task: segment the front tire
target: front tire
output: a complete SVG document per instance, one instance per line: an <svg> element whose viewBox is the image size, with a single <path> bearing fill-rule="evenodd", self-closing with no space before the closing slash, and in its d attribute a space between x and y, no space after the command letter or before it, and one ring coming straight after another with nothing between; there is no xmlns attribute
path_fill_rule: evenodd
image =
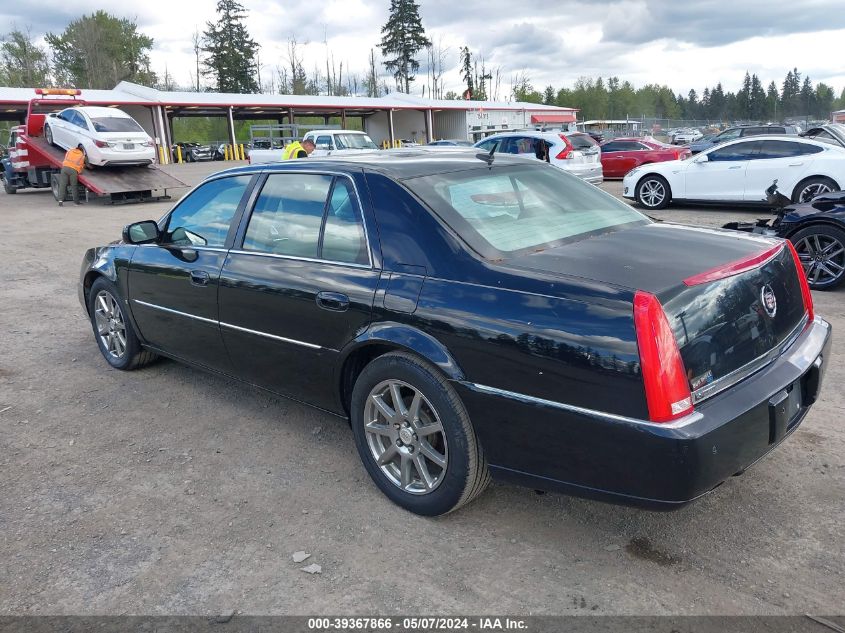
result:
<svg viewBox="0 0 845 633"><path fill-rule="evenodd" d="M828 178L822 177L811 177L799 183L793 191L792 200L793 203L802 203L811 201L816 196L839 190L835 182Z"/></svg>
<svg viewBox="0 0 845 633"><path fill-rule="evenodd" d="M122 370L133 370L145 366L158 357L153 353L143 349L130 321L126 318L125 307L113 283L105 278L101 277L93 283L88 295L88 310L96 342L103 356L112 367Z"/></svg>
<svg viewBox="0 0 845 633"><path fill-rule="evenodd" d="M47 142L50 146L57 146L54 142L52 130L49 125L45 125L44 128L45 138Z"/></svg>
<svg viewBox="0 0 845 633"><path fill-rule="evenodd" d="M790 241L794 244L808 279L810 287L815 290L829 290L840 286L845 280L845 231L832 226L822 225L808 227L799 231L790 237Z"/></svg>
<svg viewBox="0 0 845 633"><path fill-rule="evenodd" d="M17 194L17 188L9 183L7 178L3 177L3 184L4 190L6 194Z"/></svg>
<svg viewBox="0 0 845 633"><path fill-rule="evenodd" d="M366 366L355 382L351 403L351 421L357 449L366 470L380 490L396 504L414 513L426 516L438 516L452 511L471 501L483 491L489 482L487 464L466 410L456 392L438 372L413 355L396 352L379 357Z"/></svg>
<svg viewBox="0 0 845 633"><path fill-rule="evenodd" d="M637 185L635 196L638 203L649 210L659 210L667 207L671 199L671 191L668 182L662 177L658 175L652 174L642 178Z"/></svg>

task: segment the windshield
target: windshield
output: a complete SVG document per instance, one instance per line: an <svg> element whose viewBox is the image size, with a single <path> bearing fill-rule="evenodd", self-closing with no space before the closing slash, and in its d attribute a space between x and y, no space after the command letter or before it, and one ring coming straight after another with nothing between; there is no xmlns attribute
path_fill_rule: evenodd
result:
<svg viewBox="0 0 845 633"><path fill-rule="evenodd" d="M91 120L96 132L143 132L143 129L133 119L124 117L92 117Z"/></svg>
<svg viewBox="0 0 845 633"><path fill-rule="evenodd" d="M554 167L538 165L494 167L406 179L404 183L421 198L476 251L488 258L494 259L529 249L537 250L628 225L649 223L645 216L593 186Z"/></svg>
<svg viewBox="0 0 845 633"><path fill-rule="evenodd" d="M377 147L370 137L364 134L336 134L335 139L337 149L377 149Z"/></svg>

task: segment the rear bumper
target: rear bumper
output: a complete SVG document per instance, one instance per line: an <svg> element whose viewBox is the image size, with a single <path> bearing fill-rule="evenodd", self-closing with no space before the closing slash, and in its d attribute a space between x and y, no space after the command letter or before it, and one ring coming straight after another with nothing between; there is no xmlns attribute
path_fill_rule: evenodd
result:
<svg viewBox="0 0 845 633"><path fill-rule="evenodd" d="M818 316L780 357L736 386L701 403L690 416L671 424L658 424L586 410L463 382L456 384L475 426L495 477L534 488L564 492L579 496L658 509L672 509L681 506L712 490L730 476L741 473L778 445L798 427L818 395L830 349L832 327Z"/></svg>

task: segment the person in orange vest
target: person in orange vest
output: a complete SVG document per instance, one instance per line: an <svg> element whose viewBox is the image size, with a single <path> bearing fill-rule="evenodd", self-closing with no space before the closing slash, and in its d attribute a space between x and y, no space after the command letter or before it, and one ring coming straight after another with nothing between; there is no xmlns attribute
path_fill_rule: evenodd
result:
<svg viewBox="0 0 845 633"><path fill-rule="evenodd" d="M78 148L72 148L66 152L62 166L60 176L58 198L58 205L62 207L66 197L68 185L70 186L74 203L76 205L80 205L78 190L78 176L84 168L85 162L85 156L83 151Z"/></svg>

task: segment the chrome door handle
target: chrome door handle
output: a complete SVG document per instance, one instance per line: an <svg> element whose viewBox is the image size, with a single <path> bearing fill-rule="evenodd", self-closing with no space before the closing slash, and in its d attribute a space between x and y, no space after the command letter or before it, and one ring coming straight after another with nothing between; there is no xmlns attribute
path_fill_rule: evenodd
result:
<svg viewBox="0 0 845 633"><path fill-rule="evenodd" d="M733 170L734 169L739 169L743 167L741 166L731 166L727 169Z"/></svg>
<svg viewBox="0 0 845 633"><path fill-rule="evenodd" d="M316 302L319 307L328 310L342 312L348 309L350 301L347 295L341 293L321 291L316 296Z"/></svg>
<svg viewBox="0 0 845 633"><path fill-rule="evenodd" d="M190 272L190 284L198 286L207 286L210 278L208 273L203 270L194 270Z"/></svg>
<svg viewBox="0 0 845 633"><path fill-rule="evenodd" d="M795 167L802 166L803 164L803 162L799 163L791 164L787 165L790 167Z"/></svg>

